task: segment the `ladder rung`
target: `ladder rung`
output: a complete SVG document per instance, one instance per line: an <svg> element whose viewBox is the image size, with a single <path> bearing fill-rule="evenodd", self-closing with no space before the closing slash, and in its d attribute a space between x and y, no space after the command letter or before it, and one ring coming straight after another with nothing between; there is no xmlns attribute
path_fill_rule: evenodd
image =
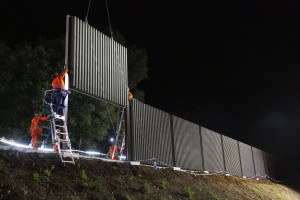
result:
<svg viewBox="0 0 300 200"><path fill-rule="evenodd" d="M66 128L66 126L56 125L55 126L57 127Z"/></svg>
<svg viewBox="0 0 300 200"><path fill-rule="evenodd" d="M65 132L61 132L57 130L56 133L58 134L67 135L67 133Z"/></svg>
<svg viewBox="0 0 300 200"><path fill-rule="evenodd" d="M62 160L62 162L70 163L74 163L74 161L68 161Z"/></svg>

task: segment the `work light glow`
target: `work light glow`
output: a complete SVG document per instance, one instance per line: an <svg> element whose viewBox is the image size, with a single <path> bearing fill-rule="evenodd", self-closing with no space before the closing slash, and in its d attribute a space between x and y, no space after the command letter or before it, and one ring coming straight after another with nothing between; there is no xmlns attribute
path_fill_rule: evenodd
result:
<svg viewBox="0 0 300 200"><path fill-rule="evenodd" d="M88 154L95 155L100 155L102 153L98 152L87 151L84 153Z"/></svg>
<svg viewBox="0 0 300 200"><path fill-rule="evenodd" d="M0 141L4 143L18 147L29 148L29 145L26 145L13 142L1 139Z"/></svg>

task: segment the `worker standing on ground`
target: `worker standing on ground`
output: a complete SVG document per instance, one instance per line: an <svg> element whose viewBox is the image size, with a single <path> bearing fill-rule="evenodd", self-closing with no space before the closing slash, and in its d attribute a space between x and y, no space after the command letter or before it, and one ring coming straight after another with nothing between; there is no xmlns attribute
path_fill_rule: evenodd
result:
<svg viewBox="0 0 300 200"><path fill-rule="evenodd" d="M66 67L63 72L64 73L59 74L59 76L57 72L52 74L53 81L52 82L52 86L55 92L53 102L54 106L53 107L54 112L55 112L58 114L62 114L62 107L64 106L63 103L65 95L64 96L64 91L65 87L63 77L64 79L65 74L67 74L68 70Z"/></svg>
<svg viewBox="0 0 300 200"><path fill-rule="evenodd" d="M47 120L49 118L47 117L42 117L41 113L38 111L36 111L34 115L36 116L32 119L30 130L31 131L29 131L32 136L32 146L33 148L37 148L38 143L37 140L37 135L42 135L42 126L41 128L42 122L43 120Z"/></svg>
<svg viewBox="0 0 300 200"><path fill-rule="evenodd" d="M110 146L108 154L108 157L111 159L117 160L119 155L120 149L120 147L118 146L116 146L116 149L114 153L115 143L116 142L112 141L112 146Z"/></svg>

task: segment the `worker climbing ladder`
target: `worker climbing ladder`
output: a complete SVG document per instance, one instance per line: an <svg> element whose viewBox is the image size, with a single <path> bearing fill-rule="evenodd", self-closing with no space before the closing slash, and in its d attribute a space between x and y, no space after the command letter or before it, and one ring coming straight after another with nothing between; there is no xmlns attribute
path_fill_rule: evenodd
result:
<svg viewBox="0 0 300 200"><path fill-rule="evenodd" d="M59 91L55 90L53 93L53 90L46 90L44 94L44 106L48 106L45 114L45 116L48 111L50 111L50 132L45 142L43 143L47 143L47 141L50 135L51 135L53 145L53 149L59 153L62 162L67 163L71 163L75 164L74 159L72 152L71 143L68 133L68 129L64 122L65 122L66 118L65 119L64 106L62 105L55 105L53 102L55 94L55 93ZM62 114L54 112L54 107L58 107L62 110ZM62 89L62 93L63 92L65 96L64 99L70 92L66 90ZM51 98L49 102L47 102L47 97L48 97L51 96ZM66 146L66 148L62 147Z"/></svg>
<svg viewBox="0 0 300 200"><path fill-rule="evenodd" d="M116 133L116 137L114 147L112 156L109 157L114 158L121 160L125 158L124 156L125 142L125 131L122 131L122 124L124 124L123 115L124 117L124 112L125 108L122 108L122 111L120 111L120 120L117 129ZM122 148L117 148L120 147Z"/></svg>

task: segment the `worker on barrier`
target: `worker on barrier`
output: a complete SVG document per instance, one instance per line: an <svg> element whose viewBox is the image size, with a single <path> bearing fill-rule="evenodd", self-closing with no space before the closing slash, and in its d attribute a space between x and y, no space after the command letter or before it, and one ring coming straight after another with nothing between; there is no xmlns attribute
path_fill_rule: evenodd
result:
<svg viewBox="0 0 300 200"><path fill-rule="evenodd" d="M133 98L133 96L128 87L128 98L131 99Z"/></svg>
<svg viewBox="0 0 300 200"><path fill-rule="evenodd" d="M65 96L66 96L65 91L65 87L63 77L64 79L65 74L67 74L68 70L65 66L64 72L58 75L57 71L51 75L52 79L53 77L52 86L55 92L54 94L53 101L53 111L57 113L58 114L62 114L62 109L64 106L63 104Z"/></svg>
<svg viewBox="0 0 300 200"><path fill-rule="evenodd" d="M49 118L47 117L43 117L41 113L38 111L36 111L34 115L35 115L33 119L32 120L31 124L30 131L29 131L32 136L31 146L34 148L37 148L38 143L37 139L37 135L42 135L42 126L41 128L42 122L43 120L47 120Z"/></svg>

